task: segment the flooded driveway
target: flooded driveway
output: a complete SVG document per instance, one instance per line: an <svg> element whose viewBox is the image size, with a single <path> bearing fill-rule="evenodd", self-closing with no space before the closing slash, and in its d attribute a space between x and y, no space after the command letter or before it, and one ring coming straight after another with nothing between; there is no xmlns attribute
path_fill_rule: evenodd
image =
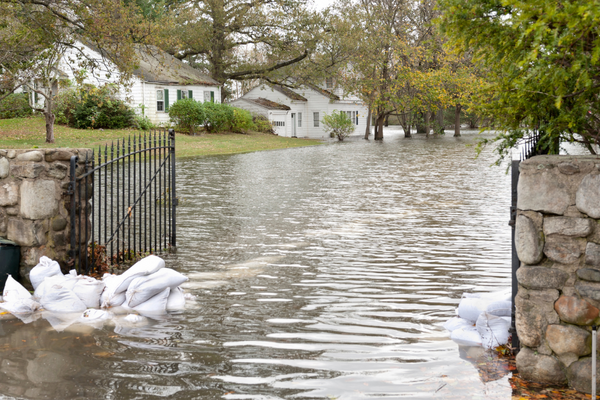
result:
<svg viewBox="0 0 600 400"><path fill-rule="evenodd" d="M488 292L510 287L510 232L509 225L510 177L503 168L490 167L495 158L488 149L476 160L472 144L478 133L469 131L461 138L448 137L404 139L402 132L389 129L383 143L358 139L321 146L229 156L178 160L178 254L169 257L166 263L191 277L184 287L198 298L186 311L148 320L143 324L129 324L121 319L97 329L74 326L58 333L44 318L27 324L5 315L0 318L0 398L197 399L276 399L511 398L507 372L480 375L476 365L482 356L477 348L458 348L441 325L452 316L463 292Z"/></svg>

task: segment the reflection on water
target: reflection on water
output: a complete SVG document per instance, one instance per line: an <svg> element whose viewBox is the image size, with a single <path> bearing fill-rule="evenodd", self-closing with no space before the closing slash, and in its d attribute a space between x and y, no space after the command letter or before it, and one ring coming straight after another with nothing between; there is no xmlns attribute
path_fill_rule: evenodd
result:
<svg viewBox="0 0 600 400"><path fill-rule="evenodd" d="M473 361L481 357L452 343L441 324L452 316L462 292L500 290L510 284L509 178L503 168L489 167L495 157L487 150L476 160L473 149L465 146L476 138L474 131L461 137L403 139L401 132L389 130L383 143L360 140L296 149L178 161L178 251L166 263L191 277L185 288L198 297L194 307L134 327L112 322L100 329L69 327L58 333L43 318L26 325L8 315L0 316L0 398L96 398L119 399L165 398L189 399L390 398L511 398L508 375L500 373L482 381Z"/></svg>

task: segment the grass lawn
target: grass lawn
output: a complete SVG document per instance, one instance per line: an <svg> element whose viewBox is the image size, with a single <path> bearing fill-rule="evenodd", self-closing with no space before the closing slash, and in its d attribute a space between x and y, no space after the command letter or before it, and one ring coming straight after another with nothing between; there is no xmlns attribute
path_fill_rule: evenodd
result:
<svg viewBox="0 0 600 400"><path fill-rule="evenodd" d="M95 148L134 135L144 134L144 132L130 129L116 130L79 130L60 125L55 125L55 143L51 144L45 143L45 123L43 117L7 119L0 120L0 149L57 148ZM231 154L298 147L321 144L322 142L317 140L301 139L280 137L275 135L253 132L246 134L226 133L204 134L197 136L191 136L183 134L176 134L176 157L182 157Z"/></svg>

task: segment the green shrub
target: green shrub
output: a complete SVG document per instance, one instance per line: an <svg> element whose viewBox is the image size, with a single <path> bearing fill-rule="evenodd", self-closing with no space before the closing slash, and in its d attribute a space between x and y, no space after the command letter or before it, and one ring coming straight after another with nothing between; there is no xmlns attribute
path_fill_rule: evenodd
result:
<svg viewBox="0 0 600 400"><path fill-rule="evenodd" d="M75 109L73 113L74 119L74 127L81 129L97 129L101 128L108 129L119 129L133 126L135 122L134 118L135 114L133 110L123 101L117 98L115 88L109 85L98 88L87 86L80 89L80 101Z"/></svg>
<svg viewBox="0 0 600 400"><path fill-rule="evenodd" d="M181 129L187 131L191 134L194 134L195 128L204 125L206 118L204 104L193 99L188 98L186 99L179 100L169 107L169 115L172 122Z"/></svg>
<svg viewBox="0 0 600 400"><path fill-rule="evenodd" d="M75 126L74 112L80 100L77 90L73 89L62 91L55 97L53 104L53 112L56 118L55 122L59 124L63 124L71 126Z"/></svg>
<svg viewBox="0 0 600 400"><path fill-rule="evenodd" d="M147 116L143 115L135 115L134 118L134 127L138 129L146 131L149 130L153 129L156 127L150 120Z"/></svg>
<svg viewBox="0 0 600 400"><path fill-rule="evenodd" d="M321 122L323 123L324 130L329 133L332 138L337 136L338 140L342 141L351 134L355 130L355 126L351 119L346 112L342 111L338 111L334 110L330 115L325 114Z"/></svg>
<svg viewBox="0 0 600 400"><path fill-rule="evenodd" d="M250 112L246 110L234 107L233 108L233 119L230 125L232 132L241 133L246 133L247 131L255 129L252 116Z"/></svg>
<svg viewBox="0 0 600 400"><path fill-rule="evenodd" d="M208 132L216 132L223 131L231 127L234 117L233 107L226 104L208 102L203 104L205 115L205 127Z"/></svg>
<svg viewBox="0 0 600 400"><path fill-rule="evenodd" d="M28 97L28 93L14 93L9 95L0 102L0 119L17 118L21 118L26 117L32 114L32 109L29 104Z"/></svg>
<svg viewBox="0 0 600 400"><path fill-rule="evenodd" d="M264 133L269 133L274 134L274 131L272 123L265 117L261 115L254 115L253 117L253 121L255 128L256 131Z"/></svg>

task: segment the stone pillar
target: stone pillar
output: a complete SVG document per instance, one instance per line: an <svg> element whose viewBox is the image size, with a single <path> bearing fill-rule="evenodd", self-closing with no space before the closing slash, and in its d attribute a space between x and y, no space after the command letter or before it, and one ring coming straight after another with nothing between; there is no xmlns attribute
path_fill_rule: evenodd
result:
<svg viewBox="0 0 600 400"><path fill-rule="evenodd" d="M516 301L516 328L523 348L517 357L517 367L522 377L532 381L556 384L567 383L576 390L591 393L591 325L600 323L600 157L590 156L538 156L521 163L518 190L518 214L516 224L516 246L521 265L517 272L519 289Z"/></svg>
<svg viewBox="0 0 600 400"><path fill-rule="evenodd" d="M69 215L70 197L67 192L69 181L69 164L72 155L79 155L78 176L84 172L83 163L87 155L91 161L92 153L90 149L36 149L32 150L0 150L0 235L21 245L21 260L20 273L23 283L29 285L29 270L38 263L40 257L44 255L58 261L65 273L67 269L68 253L70 242L70 219Z"/></svg>

